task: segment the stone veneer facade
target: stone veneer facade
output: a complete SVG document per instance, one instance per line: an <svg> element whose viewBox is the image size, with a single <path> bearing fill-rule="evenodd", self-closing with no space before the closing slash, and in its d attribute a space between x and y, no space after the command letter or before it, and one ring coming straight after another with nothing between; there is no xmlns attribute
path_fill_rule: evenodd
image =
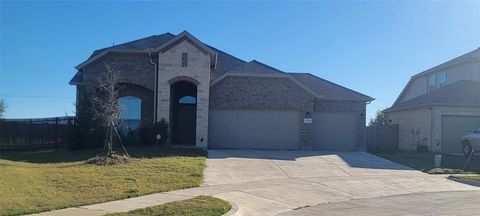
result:
<svg viewBox="0 0 480 216"><path fill-rule="evenodd" d="M209 54L204 53L185 40L182 41L182 42L164 52L159 52L158 65L158 88L157 119L160 120L163 118L169 121L170 117L170 85L172 80L179 81L184 77L186 81L193 79L198 82L197 89L197 104L196 127L196 147L206 148L208 141L208 120L209 100L210 78L210 70L211 60ZM188 57L188 67L182 67L182 53L187 53Z"/></svg>

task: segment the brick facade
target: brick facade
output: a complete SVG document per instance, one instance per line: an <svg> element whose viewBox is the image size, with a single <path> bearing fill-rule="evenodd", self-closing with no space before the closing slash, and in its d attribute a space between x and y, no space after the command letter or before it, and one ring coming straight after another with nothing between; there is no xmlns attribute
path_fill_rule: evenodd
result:
<svg viewBox="0 0 480 216"><path fill-rule="evenodd" d="M354 112L357 118L356 125L357 140L356 149L361 150L365 148L366 131L365 122L365 113L366 105L365 101L332 100L318 99L318 95L288 74L257 62L250 64L256 66L259 71L251 71L246 68L247 72L256 74L236 76L231 74L218 81L211 81L211 74L214 69L216 59L214 54L191 38L186 37L185 41L181 38L170 44L155 51L151 55L145 50L113 52L108 53L96 59L81 67L82 81L77 87L79 94L93 91L106 70L106 63L119 74L119 83L125 86L120 92L120 96L134 96L142 99L141 117L142 125L147 126L153 124L155 115L157 121L164 119L170 122L171 100L170 86L178 81L187 81L197 85L196 132L195 146L202 148L207 148L208 142L208 132L209 110L218 109L271 110L286 110L298 112L300 129L299 149L313 149L313 133L312 124L307 124L302 121L306 117L313 117L314 112ZM317 79L322 85L331 86L328 82ZM336 93L328 87L328 91ZM264 70L269 72L262 74Z"/></svg>
<svg viewBox="0 0 480 216"><path fill-rule="evenodd" d="M392 112L388 114L391 120L391 124L399 124L399 150L416 150L418 144L424 144L430 147L432 142L431 141L431 115L432 111L426 107L422 107L418 108Z"/></svg>
<svg viewBox="0 0 480 216"><path fill-rule="evenodd" d="M313 96L300 87L295 83L289 79L284 77L270 77L228 76L212 87L210 93L210 109L254 109L277 110L294 110L299 111L299 119L303 119L306 112L312 113L313 109ZM299 121L300 127L300 149L308 149L311 145L311 125Z"/></svg>
<svg viewBox="0 0 480 216"><path fill-rule="evenodd" d="M85 66L82 70L84 71L83 76L83 82L87 89L90 90L94 89L94 85L101 79L106 70L106 65L110 65L111 69L119 74L119 83L129 83L144 87L152 91L155 89L155 72L154 65L150 64L150 58L148 54L139 54L117 53L110 53Z"/></svg>
<svg viewBox="0 0 480 216"><path fill-rule="evenodd" d="M417 143L421 143L427 145L431 151L438 152L442 152L442 116L447 115L459 115L480 116L480 108L476 107L448 106L425 106L417 108L390 112L388 114L393 124L399 124L399 148L402 150L416 150Z"/></svg>
<svg viewBox="0 0 480 216"><path fill-rule="evenodd" d="M248 76L228 76L210 88L210 109L249 109L256 110L260 109L271 110L294 110L299 112L300 136L300 144L299 148L307 150L312 148L313 143L312 124L306 124L302 122L307 112L311 115L316 111L355 112L357 117L357 132L358 136L357 149L361 150L365 149L366 139L365 117L366 103L362 101L356 101L322 100L318 99L288 78L284 77L277 77L265 76L267 77L256 76L252 77Z"/></svg>
<svg viewBox="0 0 480 216"><path fill-rule="evenodd" d="M328 100L314 99L314 111L317 112L329 111L342 112L354 112L356 117L357 140L356 147L357 150L366 150L366 141L367 137L366 124L366 103L363 101L334 100Z"/></svg>
<svg viewBox="0 0 480 216"><path fill-rule="evenodd" d="M154 124L153 118L154 114L154 91L155 87L154 76L155 76L154 67L150 62L150 58L148 54L110 53L87 65L83 69L83 84L78 86L77 87L78 94L93 94L99 81L101 81L105 75L106 71L106 65L110 66L110 68L118 74L119 78L118 82L121 85L119 93L119 97L130 96L138 97L142 100L141 105L141 125L148 127Z"/></svg>
<svg viewBox="0 0 480 216"><path fill-rule="evenodd" d="M146 88L138 85L125 83L121 83L120 86L121 86L119 92L119 97L131 96L136 97L141 99L141 126L149 127L153 125L154 121L153 119L154 111L154 92L149 89Z"/></svg>
<svg viewBox="0 0 480 216"><path fill-rule="evenodd" d="M432 127L433 125L432 134L432 143L433 151L442 151L441 147L442 145L441 140L442 142L442 116L447 115L457 115L476 116L480 116L480 107L473 107L451 106L434 106L432 114Z"/></svg>

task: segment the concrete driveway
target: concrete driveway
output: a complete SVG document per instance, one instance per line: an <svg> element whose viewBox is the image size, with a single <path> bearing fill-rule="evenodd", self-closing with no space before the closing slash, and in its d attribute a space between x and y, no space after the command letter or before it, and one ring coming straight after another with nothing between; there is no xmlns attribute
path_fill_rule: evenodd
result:
<svg viewBox="0 0 480 216"><path fill-rule="evenodd" d="M239 209L236 215L275 215L310 206L316 206L327 203L344 202L355 200L418 193L426 193L444 191L461 191L478 190L478 188L448 180L441 176L429 175L364 152L337 152L238 150L210 150L208 154L207 167L205 173L205 183L203 187L184 190L173 194L184 195L209 194L235 203Z"/></svg>

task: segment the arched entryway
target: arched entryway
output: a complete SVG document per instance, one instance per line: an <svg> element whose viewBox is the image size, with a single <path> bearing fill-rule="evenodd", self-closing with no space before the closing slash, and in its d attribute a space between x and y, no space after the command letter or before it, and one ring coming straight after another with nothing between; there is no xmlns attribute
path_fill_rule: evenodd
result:
<svg viewBox="0 0 480 216"><path fill-rule="evenodd" d="M170 101L171 119L170 119L172 131L172 144L191 145L195 145L196 135L196 121L197 99L197 86L189 81L178 81L170 85L170 92L171 94Z"/></svg>

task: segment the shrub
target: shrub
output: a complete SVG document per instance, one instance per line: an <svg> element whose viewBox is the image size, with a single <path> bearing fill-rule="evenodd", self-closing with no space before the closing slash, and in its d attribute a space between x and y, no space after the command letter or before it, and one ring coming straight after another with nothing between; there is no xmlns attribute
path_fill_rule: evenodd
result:
<svg viewBox="0 0 480 216"><path fill-rule="evenodd" d="M158 142L158 144L162 145L166 145L169 144L171 134L170 136L170 134L169 125L165 119L162 119L154 125L152 137L155 138L157 134L160 134L161 138ZM157 140L154 141L157 142Z"/></svg>
<svg viewBox="0 0 480 216"><path fill-rule="evenodd" d="M73 123L70 128L68 135L67 148L71 150L78 150L88 148L92 148L101 147L103 144L104 134L104 130L101 129L93 118L93 114L91 110L92 104L89 95L85 95L81 100L77 102L77 110L75 119Z"/></svg>
<svg viewBox="0 0 480 216"><path fill-rule="evenodd" d="M429 152L429 149L427 145L418 145L417 148L417 152L423 153L428 152Z"/></svg>
<svg viewBox="0 0 480 216"><path fill-rule="evenodd" d="M156 134L160 134L161 138L158 144L164 146L168 144L169 140L169 128L168 124L164 118L162 120L153 125L149 127L143 126L137 129L123 132L121 134L122 139L126 146L139 145L137 144L148 145L157 145Z"/></svg>

